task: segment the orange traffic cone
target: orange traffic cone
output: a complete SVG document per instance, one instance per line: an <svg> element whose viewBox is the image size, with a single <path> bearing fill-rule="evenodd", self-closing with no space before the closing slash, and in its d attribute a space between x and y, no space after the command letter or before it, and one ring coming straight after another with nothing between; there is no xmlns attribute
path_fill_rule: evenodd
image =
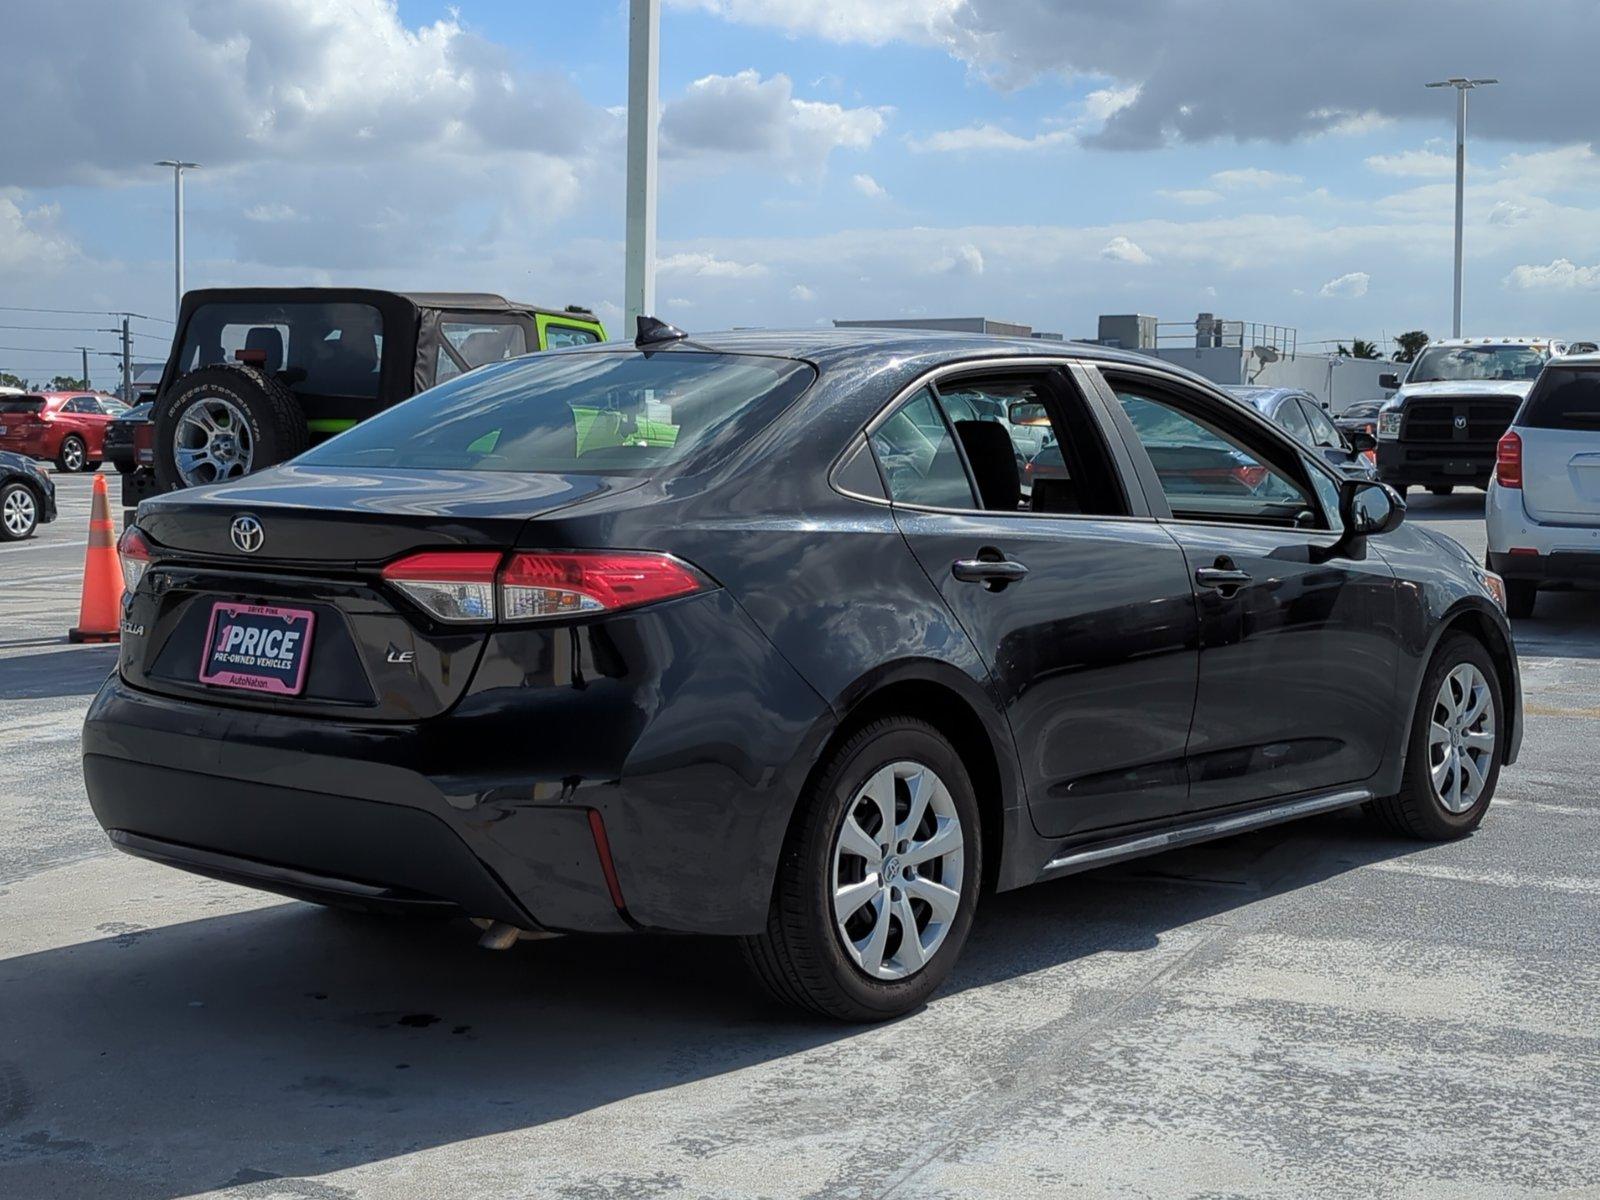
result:
<svg viewBox="0 0 1600 1200"><path fill-rule="evenodd" d="M124 586L115 544L115 534L110 509L105 475L99 474L93 480L92 502L78 625L68 632L70 642L119 642L120 615Z"/></svg>

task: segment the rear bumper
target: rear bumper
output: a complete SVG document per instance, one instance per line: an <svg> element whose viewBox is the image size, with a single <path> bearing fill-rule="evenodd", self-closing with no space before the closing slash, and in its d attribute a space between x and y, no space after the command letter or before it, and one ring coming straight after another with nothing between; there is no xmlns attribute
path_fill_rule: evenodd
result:
<svg viewBox="0 0 1600 1200"><path fill-rule="evenodd" d="M1380 442L1377 453L1377 472L1382 481L1396 487L1416 486L1486 486L1493 472L1495 449L1493 444L1484 445L1463 443L1434 444L1389 440Z"/></svg>
<svg viewBox="0 0 1600 1200"><path fill-rule="evenodd" d="M1491 551L1488 556L1490 569L1508 580L1529 581L1550 586L1571 586L1600 589L1600 551L1557 551L1549 554L1533 553L1499 553Z"/></svg>
<svg viewBox="0 0 1600 1200"><path fill-rule="evenodd" d="M202 698L153 694L112 676L88 710L83 737L85 782L96 817L122 849L187 869L290 895L327 896L502 919L525 928L602 932L646 928L705 933L751 933L764 926L783 837L810 763L832 727L831 713L722 591L580 626L492 634L467 695L445 715L409 724L347 721L225 706ZM624 904L614 902L591 816L598 816Z"/></svg>

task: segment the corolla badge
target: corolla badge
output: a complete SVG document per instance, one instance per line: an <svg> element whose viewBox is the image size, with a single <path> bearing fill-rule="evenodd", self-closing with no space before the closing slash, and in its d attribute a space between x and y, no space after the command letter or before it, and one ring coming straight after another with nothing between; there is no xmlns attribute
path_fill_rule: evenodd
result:
<svg viewBox="0 0 1600 1200"><path fill-rule="evenodd" d="M258 519L249 515L240 515L233 520L230 529L230 539L237 549L245 553L254 553L260 549L264 541L264 528Z"/></svg>

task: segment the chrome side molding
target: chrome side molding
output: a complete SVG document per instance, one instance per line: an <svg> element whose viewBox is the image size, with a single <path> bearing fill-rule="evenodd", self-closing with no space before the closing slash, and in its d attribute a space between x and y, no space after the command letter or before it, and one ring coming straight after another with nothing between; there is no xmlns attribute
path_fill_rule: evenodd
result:
<svg viewBox="0 0 1600 1200"><path fill-rule="evenodd" d="M1344 789L1300 798L1244 813L1202 819L1189 824L1154 833L1069 851L1049 861L1040 872L1040 877L1101 866L1166 850L1202 842L1364 802L1373 798L1368 789Z"/></svg>

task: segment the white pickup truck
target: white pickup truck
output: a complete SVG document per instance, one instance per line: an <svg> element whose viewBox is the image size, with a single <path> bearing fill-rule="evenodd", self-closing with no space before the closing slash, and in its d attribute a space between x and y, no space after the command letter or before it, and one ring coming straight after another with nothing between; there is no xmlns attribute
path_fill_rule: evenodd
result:
<svg viewBox="0 0 1600 1200"><path fill-rule="evenodd" d="M1496 445L1548 361L1568 353L1565 341L1536 337L1485 337L1441 340L1423 348L1402 379L1393 374L1379 377L1384 388L1400 388L1378 413L1378 477L1404 493L1409 486L1420 485L1439 495L1447 494L1456 486L1487 487L1494 467Z"/></svg>
<svg viewBox="0 0 1600 1200"><path fill-rule="evenodd" d="M1489 567L1506 580L1508 614L1523 618L1532 615L1538 589L1545 587L1600 587L1600 354L1582 354L1551 361L1498 444L1497 461L1486 508Z"/></svg>

